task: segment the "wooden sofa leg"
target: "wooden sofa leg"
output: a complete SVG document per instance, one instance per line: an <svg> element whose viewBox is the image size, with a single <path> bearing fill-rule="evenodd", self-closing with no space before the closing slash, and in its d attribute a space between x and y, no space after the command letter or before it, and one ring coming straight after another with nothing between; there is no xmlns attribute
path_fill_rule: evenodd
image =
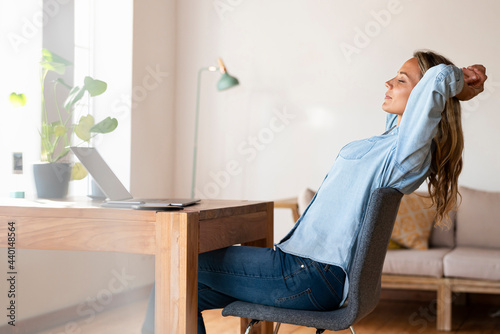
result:
<svg viewBox="0 0 500 334"><path fill-rule="evenodd" d="M452 327L452 294L451 285L449 280L445 278L438 288L437 295L437 330L442 331L451 331Z"/></svg>

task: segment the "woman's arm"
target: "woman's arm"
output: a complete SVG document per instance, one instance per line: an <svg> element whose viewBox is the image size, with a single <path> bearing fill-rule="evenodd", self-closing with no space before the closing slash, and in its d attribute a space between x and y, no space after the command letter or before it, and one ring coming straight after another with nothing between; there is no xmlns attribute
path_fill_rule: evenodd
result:
<svg viewBox="0 0 500 334"><path fill-rule="evenodd" d="M421 168L430 152L432 140L437 132L437 126L441 119L441 114L448 99L454 96L463 101L468 100L476 96L484 90L484 83L487 78L484 66L480 65L475 65L460 69L452 65L445 65L441 64L430 68L412 91L409 98L401 120L395 157L398 167L405 172L415 171Z"/></svg>
<svg viewBox="0 0 500 334"><path fill-rule="evenodd" d="M440 64L429 69L413 89L409 98L399 126L399 132L394 156L396 165L402 172L416 172L420 171L424 164L428 163L428 156L431 149L432 140L437 132L437 126L441 119L441 115L447 100L462 91L464 85L463 72L457 66Z"/></svg>

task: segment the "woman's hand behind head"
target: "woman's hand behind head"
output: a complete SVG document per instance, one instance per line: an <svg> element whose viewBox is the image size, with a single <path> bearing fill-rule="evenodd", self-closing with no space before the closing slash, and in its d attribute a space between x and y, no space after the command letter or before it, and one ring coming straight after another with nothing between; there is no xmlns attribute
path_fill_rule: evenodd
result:
<svg viewBox="0 0 500 334"><path fill-rule="evenodd" d="M484 91L484 83L487 79L486 70L483 65L473 65L466 68L461 68L464 75L464 85L462 91L455 96L458 100L465 101L470 100L479 94Z"/></svg>

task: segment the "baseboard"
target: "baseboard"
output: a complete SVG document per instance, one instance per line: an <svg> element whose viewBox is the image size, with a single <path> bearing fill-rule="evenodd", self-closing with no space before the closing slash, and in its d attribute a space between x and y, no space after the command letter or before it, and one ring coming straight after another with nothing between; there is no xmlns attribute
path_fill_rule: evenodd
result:
<svg viewBox="0 0 500 334"><path fill-rule="evenodd" d="M11 326L7 324L0 327L0 333L14 334L37 333L41 331L48 330L55 327L63 325L69 322L85 319L88 316L79 316L81 304L77 304L44 314L17 321L15 327ZM104 312L128 303L136 302L148 297L154 284L152 284L132 289L113 295L113 300L106 305L102 305L103 309L99 312Z"/></svg>

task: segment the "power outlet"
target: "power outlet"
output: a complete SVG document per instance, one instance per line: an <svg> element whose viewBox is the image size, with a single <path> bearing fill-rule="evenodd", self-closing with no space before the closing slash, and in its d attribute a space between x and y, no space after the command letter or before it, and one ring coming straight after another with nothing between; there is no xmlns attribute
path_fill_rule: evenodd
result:
<svg viewBox="0 0 500 334"><path fill-rule="evenodd" d="M13 174L23 174L23 153L21 152L14 152L12 155L13 161Z"/></svg>

